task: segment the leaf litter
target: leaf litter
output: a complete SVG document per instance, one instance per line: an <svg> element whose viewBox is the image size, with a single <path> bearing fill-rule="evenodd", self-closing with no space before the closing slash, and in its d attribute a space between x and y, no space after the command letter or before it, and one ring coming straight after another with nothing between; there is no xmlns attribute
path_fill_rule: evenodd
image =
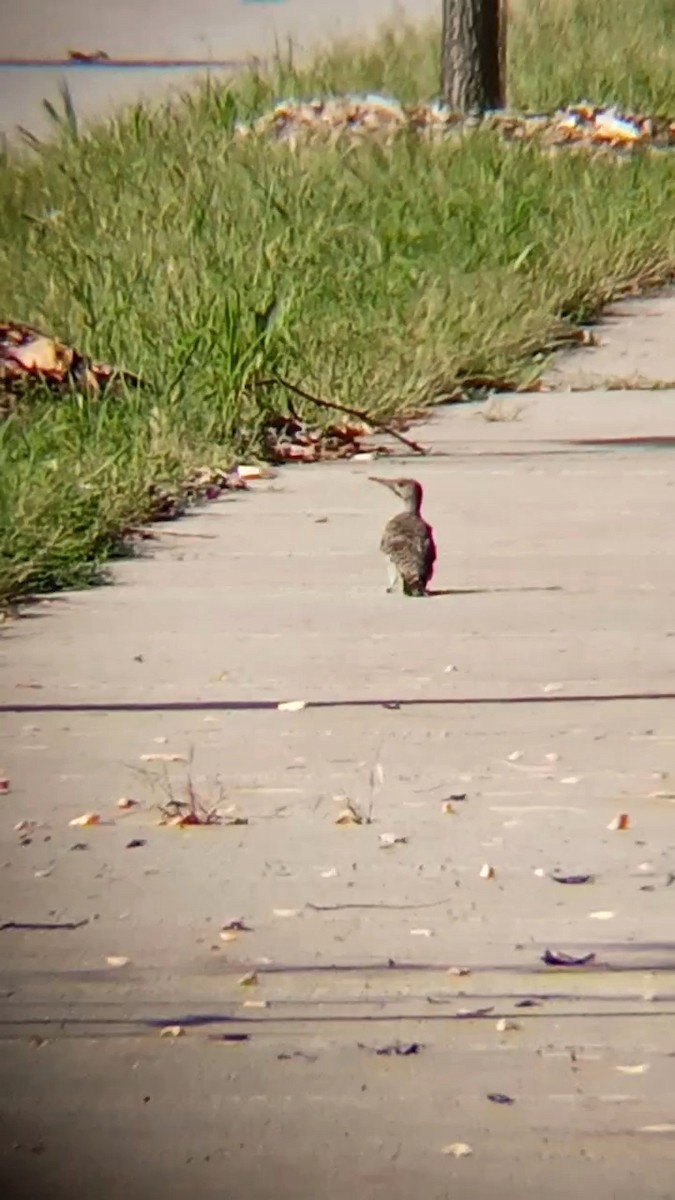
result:
<svg viewBox="0 0 675 1200"><path fill-rule="evenodd" d="M293 148L300 143L320 143L341 136L352 141L368 138L386 142L402 134L413 134L423 139L463 138L485 129L493 131L509 143L529 142L545 152L579 149L595 153L608 149L625 154L637 150L663 151L675 147L675 122L667 117L625 112L612 105L595 106L587 102L573 103L549 113L489 112L478 120L465 117L441 101L406 106L391 96L348 94L316 96L308 100L289 98L281 100L250 124L238 122L234 131L239 138L264 137L284 143Z"/></svg>

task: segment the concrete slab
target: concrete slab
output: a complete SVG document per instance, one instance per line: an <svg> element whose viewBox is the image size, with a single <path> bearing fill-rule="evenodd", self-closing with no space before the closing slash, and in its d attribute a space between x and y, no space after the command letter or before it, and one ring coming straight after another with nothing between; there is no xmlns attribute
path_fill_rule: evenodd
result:
<svg viewBox="0 0 675 1200"><path fill-rule="evenodd" d="M641 384L672 384L675 378L675 292L670 292L646 298L629 298L611 305L592 329L599 345L575 349L558 357L548 376L549 385L560 390L571 388L606 387L614 384L637 387Z"/></svg>
<svg viewBox="0 0 675 1200"><path fill-rule="evenodd" d="M0 766L11 781L0 811L2 1096L0 1175L13 1196L61 1196L94 1186L100 1196L339 1198L474 1197L569 1197L583 1187L602 1197L670 1197L675 1153L673 874L675 870L675 636L671 537L674 392L503 398L502 420L487 422L476 407L441 411L418 435L434 446L430 457L377 463L377 474L412 472L422 480L440 551L437 594L422 601L388 596L377 542L394 503L368 480L372 462L286 470L273 482L161 529L149 556L116 568L117 587L59 598L2 631ZM158 806L190 776L201 796L249 823L181 831L160 826ZM545 949L596 957L582 969L546 966ZM335 824L349 799L366 820L361 826ZM99 827L70 827L69 820L92 809L103 816ZM584 885L555 882L555 871L594 876ZM224 942L219 930L234 919L251 928ZM459 1141L474 1151L459 1160L442 1150ZM631 814L628 830L607 828L620 811ZM299 713L276 710L290 698L309 702ZM116 808L121 795L140 801L129 813ZM184 1029L179 1039L159 1036L166 1024ZM179 755L192 761L147 761L147 755ZM377 1054L398 1042L418 1052ZM407 839L383 848L381 833Z"/></svg>

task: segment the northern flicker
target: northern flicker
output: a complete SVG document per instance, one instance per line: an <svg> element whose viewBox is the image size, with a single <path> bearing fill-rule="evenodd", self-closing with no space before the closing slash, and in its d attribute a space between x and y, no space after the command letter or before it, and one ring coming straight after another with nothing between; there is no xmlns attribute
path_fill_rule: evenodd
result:
<svg viewBox="0 0 675 1200"><path fill-rule="evenodd" d="M432 528L421 516L423 489L417 480L404 478L392 479L370 477L371 481L377 482L387 487L404 501L404 511L390 520L386 525L379 547L389 560L389 581L388 592L395 592L400 585L404 594L410 596L425 596L431 580L437 555Z"/></svg>

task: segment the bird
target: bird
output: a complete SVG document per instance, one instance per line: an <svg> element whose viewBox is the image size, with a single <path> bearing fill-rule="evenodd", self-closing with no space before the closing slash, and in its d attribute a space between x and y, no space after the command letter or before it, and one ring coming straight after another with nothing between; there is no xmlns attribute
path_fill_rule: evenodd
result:
<svg viewBox="0 0 675 1200"><path fill-rule="evenodd" d="M437 553L432 528L421 516L423 489L417 480L406 478L369 477L370 481L376 482L388 488L404 501L404 511L391 519L385 527L380 544L380 550L389 558L389 585L386 592L394 593L400 585L406 596L425 596L433 574Z"/></svg>

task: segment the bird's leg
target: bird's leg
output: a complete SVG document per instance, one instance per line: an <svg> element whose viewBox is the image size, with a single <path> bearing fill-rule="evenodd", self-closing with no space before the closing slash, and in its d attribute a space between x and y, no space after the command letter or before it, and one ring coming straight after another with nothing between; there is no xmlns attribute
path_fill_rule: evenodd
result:
<svg viewBox="0 0 675 1200"><path fill-rule="evenodd" d="M388 576L389 584L386 590L388 594L395 593L398 589L399 585L402 585L402 578L397 568L393 562L389 561L388 566Z"/></svg>

